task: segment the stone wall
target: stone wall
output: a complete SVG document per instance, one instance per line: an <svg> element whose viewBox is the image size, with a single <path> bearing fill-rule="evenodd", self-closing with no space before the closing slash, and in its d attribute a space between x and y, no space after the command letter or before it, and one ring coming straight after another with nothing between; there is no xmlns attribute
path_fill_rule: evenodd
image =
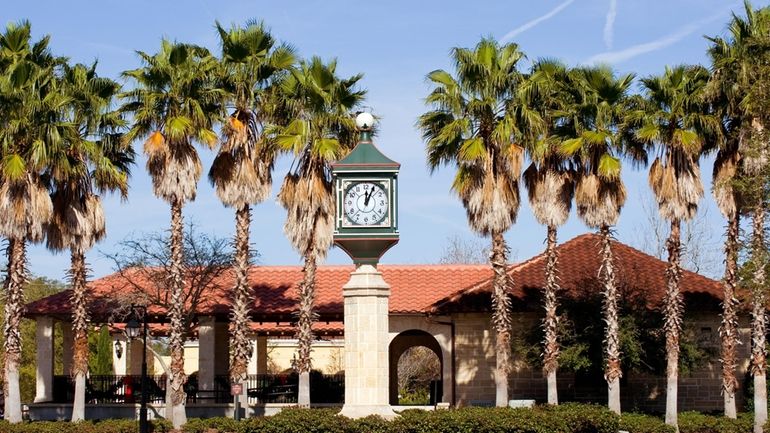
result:
<svg viewBox="0 0 770 433"><path fill-rule="evenodd" d="M495 398L494 378L493 374L495 363L493 334L491 330L489 316L485 314L456 314L454 318L457 379L456 387L457 397L456 404L460 406L477 405L493 405ZM719 345L719 317L717 313L700 313L688 317L686 327L694 333L701 346L710 346L716 356L696 370L680 376L679 385L679 410L719 411L724 407L721 392L721 366L718 359ZM641 410L651 412L662 412L665 408L665 378L641 373L627 372L621 381L621 396L623 410ZM541 403L546 401L546 382L539 368L532 368L514 355L515 362L509 385L511 399L534 399ZM606 402L606 387L604 381L587 381L569 373L559 373L558 377L559 401ZM745 317L740 323L741 343L739 350L738 380L741 387L737 393L737 402L740 409L744 403L744 379L747 373L750 344L748 321ZM538 319L535 313L518 313L514 314L513 335L531 328Z"/></svg>

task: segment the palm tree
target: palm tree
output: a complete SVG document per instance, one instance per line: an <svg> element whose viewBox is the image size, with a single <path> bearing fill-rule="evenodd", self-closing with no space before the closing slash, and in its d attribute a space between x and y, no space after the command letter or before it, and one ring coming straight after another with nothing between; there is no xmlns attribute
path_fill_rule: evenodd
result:
<svg viewBox="0 0 770 433"><path fill-rule="evenodd" d="M275 141L281 148L294 154L296 159L292 168L285 178L278 196L278 201L287 211L287 220L284 226L284 231L295 249L303 256L303 279L299 286L299 304L297 330L298 346L297 369L300 375L298 402L300 406L310 406L309 384L309 375L311 368L312 325L316 318L314 309L315 295L315 277L318 260L323 260L332 243L335 206L330 164L346 155L355 144L355 123L350 114L364 99L365 91L355 88L362 76L358 74L343 80L336 75L336 60L325 63L319 58L315 57L308 61L302 61L281 86L281 95L287 115L288 123L275 129Z"/></svg>
<svg viewBox="0 0 770 433"><path fill-rule="evenodd" d="M707 148L709 139L720 132L721 126L717 117L708 113L709 108L705 102L704 90L709 78L708 70L700 66L683 66L667 67L662 75L648 77L641 80L645 95L640 108L628 113L628 122L636 126L634 134L637 139L649 146L650 151L657 155L649 170L649 182L658 204L661 216L670 222L670 234L666 243L668 252L668 264L666 272L666 293L663 301L664 327L666 339L667 377L666 411L665 420L668 425L677 426L678 369L680 336L683 310L683 300L680 292L681 268L681 242L680 237L681 221L690 219L696 214L698 203L704 195L699 166L699 158Z"/></svg>
<svg viewBox="0 0 770 433"><path fill-rule="evenodd" d="M88 370L88 352L87 269L85 252L105 236L105 220L100 197L95 193L119 190L123 198L127 198L129 166L133 161L133 150L129 147L124 147L119 129L124 125L124 121L115 111L111 111L112 102L120 87L117 82L97 76L95 63L90 66L79 64L73 67L65 66L63 85L63 91L70 97L69 122L76 128L75 135L65 137L66 145L50 157L55 161L49 176L54 179L53 206L53 216L46 230L47 248L60 251L69 248L71 256L71 266L69 276L72 293L72 325L74 344L72 371L75 381L75 393L73 405L72 421L84 420L85 414L85 383Z"/></svg>
<svg viewBox="0 0 770 433"><path fill-rule="evenodd" d="M756 42L766 40L770 25L770 8L754 10L749 1L744 2L745 19L734 14L728 28L728 38L713 37L708 51L712 61L712 78L708 88L708 96L721 115L724 128L723 136L714 166L713 179L713 193L722 213L729 220L725 242L725 275L723 280L724 294L722 322L720 327L722 372L725 416L736 418L735 394L738 384L735 374L737 359L736 349L738 344L737 308L739 303L736 297L740 217L742 211L753 214L755 222L764 220L764 208L753 206L749 197L743 197L744 193L740 179L762 171L762 158L757 158L750 149L755 125L750 95L757 87L750 71L755 70L759 60L767 55L767 44ZM755 430L761 430L767 418L765 353L764 294L755 290L752 302L753 317L752 330L753 337L751 370L754 377ZM760 229L753 237L760 236L753 244L759 246L763 234Z"/></svg>
<svg viewBox="0 0 770 433"><path fill-rule="evenodd" d="M249 337L250 289L247 275L251 257L249 245L251 212L251 205L264 201L270 194L272 182L272 171L277 154L277 150L270 141L263 138L264 123L270 119L270 85L286 71L295 61L293 50L285 45L276 45L274 38L262 23L248 22L244 28L233 26L229 31L216 23L222 44L220 86L226 93L227 104L232 107L232 112L222 127L221 145L209 173L209 178L224 206L236 208L236 228L234 244L234 277L230 362L231 383L241 383L246 380L248 363L252 353Z"/></svg>
<svg viewBox="0 0 770 433"><path fill-rule="evenodd" d="M171 221L169 281L171 305L168 314L170 321L169 343L171 354L171 366L172 410L166 413L177 429L186 422L184 384L186 380L184 365L185 317L183 267L183 228L182 209L185 202L194 200L202 169L200 159L192 142L196 141L212 148L217 144L217 135L212 129L220 116L222 92L213 85L218 64L206 49L198 46L163 40L159 51L152 55L139 51L144 66L122 73L125 77L133 80L136 87L122 95L127 100L122 110L133 115L133 124L125 136L129 142L146 137L144 152L148 156L147 169L152 179L155 195L168 202L171 209Z"/></svg>
<svg viewBox="0 0 770 433"><path fill-rule="evenodd" d="M519 105L515 97L516 90L523 78L517 67L524 55L516 44L500 45L492 39L482 39L473 49L457 48L452 49L452 59L455 65L455 76L443 70L437 70L428 74L428 78L435 87L425 100L432 110L421 115L417 123L427 144L428 163L432 171L440 166L452 164L458 169L452 187L462 201L471 228L479 234L493 238L490 260L494 273L492 301L493 309L492 323L496 336L496 360L495 377L497 406L508 406L508 376L511 366L511 303L508 293L510 278L507 272L507 246L503 235L516 220L520 202L518 184L523 154L520 141L524 135L522 126L533 115Z"/></svg>
<svg viewBox="0 0 770 433"><path fill-rule="evenodd" d="M49 40L47 36L33 43L30 36L31 26L25 21L17 24L9 24L0 36L0 103L2 114L0 121L0 205L0 235L8 239L8 260L5 279L4 374L5 419L13 423L20 422L22 417L19 384L19 365L21 354L20 324L24 305L23 288L27 280L26 257L26 242L40 242L44 235L44 226L51 217L52 206L43 175L49 164L48 154L62 145L62 136L66 135L69 126L61 119L68 101L60 89L58 70L64 59L53 56L48 47Z"/></svg>
<svg viewBox="0 0 770 433"><path fill-rule="evenodd" d="M546 59L536 62L533 66L529 79L522 84L522 90L529 104L534 107L542 120L542 129L534 134L528 141L527 146L532 163L523 175L528 194L529 201L535 217L539 223L547 227L544 302L545 317L543 321L544 335L543 371L547 379L547 398L549 404L558 404L557 377L559 351L557 310L558 304L559 280L557 242L557 228L565 223L569 215L574 195L573 177L557 147L558 139L554 134L556 123L564 107L564 90L568 69L560 62Z"/></svg>
<svg viewBox="0 0 770 433"><path fill-rule="evenodd" d="M611 226L616 223L626 199L626 190L621 178L622 131L618 127L621 123L628 90L633 80L632 73L617 77L609 67L582 67L571 70L568 75L569 105L560 126L564 139L559 146L559 152L570 159L578 171L575 194L578 216L590 227L598 230L601 237L601 264L598 276L603 287L605 331L605 376L608 386L608 406L613 412L620 413L620 399L619 380L622 374L619 343L618 292L612 248Z"/></svg>

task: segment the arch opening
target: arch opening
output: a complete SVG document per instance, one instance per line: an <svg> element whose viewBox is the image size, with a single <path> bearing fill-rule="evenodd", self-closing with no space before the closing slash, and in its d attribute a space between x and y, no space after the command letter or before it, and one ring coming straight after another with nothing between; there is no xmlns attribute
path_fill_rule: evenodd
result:
<svg viewBox="0 0 770 433"><path fill-rule="evenodd" d="M443 360L441 348L437 340L429 333L419 330L408 330L397 335L392 341L389 348L390 392L390 405L433 405L443 400Z"/></svg>

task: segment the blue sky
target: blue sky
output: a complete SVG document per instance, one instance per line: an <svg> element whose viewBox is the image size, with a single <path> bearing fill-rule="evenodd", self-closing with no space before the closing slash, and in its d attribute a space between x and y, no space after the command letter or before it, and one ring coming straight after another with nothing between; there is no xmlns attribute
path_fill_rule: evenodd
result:
<svg viewBox="0 0 770 433"><path fill-rule="evenodd" d="M448 69L450 48L474 46L483 35L518 43L529 58L554 57L571 64L607 62L620 72L635 72L641 76L660 73L666 64L707 63L705 35L724 34L731 10L741 11L742 2L719 0L676 0L410 1L317 1L291 2L190 0L186 1L71 1L6 2L0 12L1 22L30 19L36 37L50 33L54 52L80 62L99 60L99 74L113 77L140 64L134 50L155 52L162 37L204 45L217 52L218 44L213 25L215 18L224 24L241 23L251 18L264 20L277 38L293 44L302 56L337 57L340 74L364 73L363 86L368 89L367 103L382 119L377 144L383 152L403 165L400 178L401 242L384 256L384 263L428 263L438 261L450 236L471 237L460 202L449 192L452 170L444 169L431 176L426 167L423 142L413 123L425 109L423 98L429 90L424 76L433 69ZM154 197L141 159L135 169L127 204L112 196L105 200L109 236L87 256L95 278L111 272L111 264L99 251L113 251L117 243L129 236L168 228L169 216L168 205ZM300 258L292 249L282 232L285 213L273 197L254 208L251 241L261 254L261 264L301 264ZM630 196L617 227L618 239L638 246L647 227L642 204L650 201L645 172L626 166L623 174ZM194 221L203 231L231 238L234 224L232 211L222 207L205 178L200 182L197 200L185 208L185 217ZM525 199L517 223L506 235L514 260L523 260L542 251L545 231L534 221ZM69 263L67 254L55 255L36 245L28 251L32 273L62 279ZM723 222L709 193L702 202L707 226L714 236L706 248L719 249ZM560 233L561 241L588 231L574 215ZM291 163L291 156L280 159L274 174L276 190ZM350 263L349 259L339 250L331 251L327 263ZM712 158L701 163L708 192ZM205 165L211 163L212 153L201 151Z"/></svg>

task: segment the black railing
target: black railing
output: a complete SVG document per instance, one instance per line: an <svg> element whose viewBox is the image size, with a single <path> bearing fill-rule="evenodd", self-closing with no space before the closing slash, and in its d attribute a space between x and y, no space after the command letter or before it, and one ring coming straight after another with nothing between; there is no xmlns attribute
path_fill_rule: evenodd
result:
<svg viewBox="0 0 770 433"><path fill-rule="evenodd" d="M129 403L139 403L141 399L142 388L141 375L97 375L86 378L86 403L90 404ZM69 403L73 401L75 384L73 379L69 376L54 376L53 385L53 402L60 403ZM148 402L156 404L165 402L166 381L165 376L148 376L147 380L148 388Z"/></svg>
<svg viewBox="0 0 770 433"><path fill-rule="evenodd" d="M88 377L86 381L86 404L132 404L141 402L141 375L100 375ZM298 374L260 374L248 376L246 390L249 404L278 403L296 403L298 394ZM214 390L201 390L196 375L191 375L185 385L188 404L232 403L233 399L230 392L229 375L215 375ZM339 404L344 403L344 374L326 375L314 372L310 378L311 399L312 403ZM54 376L53 387L53 403L71 403L74 398L74 380L69 376ZM148 402L152 404L161 404L165 403L166 375L148 376Z"/></svg>

